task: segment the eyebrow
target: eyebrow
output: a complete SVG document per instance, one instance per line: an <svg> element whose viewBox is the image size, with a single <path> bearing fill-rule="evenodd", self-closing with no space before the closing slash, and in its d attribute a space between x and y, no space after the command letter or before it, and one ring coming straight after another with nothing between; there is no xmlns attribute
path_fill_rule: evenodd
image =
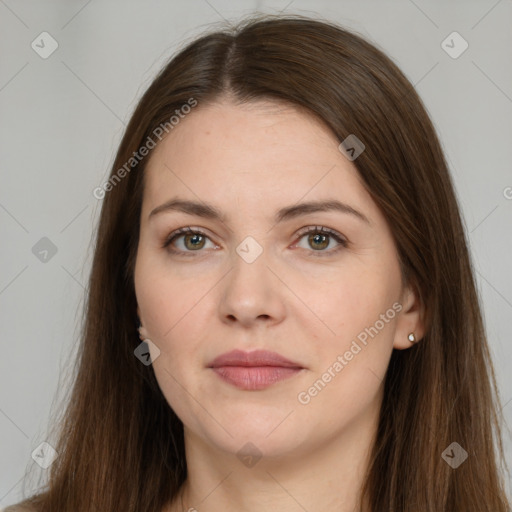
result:
<svg viewBox="0 0 512 512"><path fill-rule="evenodd" d="M342 213L351 215L371 226L369 219L362 213L347 204L335 199L320 201L311 201L285 207L277 211L274 218L276 223L296 218L300 216L318 212L338 211ZM198 202L174 198L152 210L148 217L148 221L156 215L164 212L177 211L184 213L214 220L218 220L224 223L227 221L227 216L214 206L204 202Z"/></svg>

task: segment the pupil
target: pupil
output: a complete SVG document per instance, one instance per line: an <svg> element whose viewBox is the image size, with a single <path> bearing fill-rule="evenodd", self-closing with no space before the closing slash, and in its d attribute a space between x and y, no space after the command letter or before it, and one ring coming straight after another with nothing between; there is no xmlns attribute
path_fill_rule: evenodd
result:
<svg viewBox="0 0 512 512"><path fill-rule="evenodd" d="M195 234L193 235L189 235L188 240L192 242L192 246L197 247L199 246L201 242L200 237L201 239L202 235Z"/></svg>
<svg viewBox="0 0 512 512"><path fill-rule="evenodd" d="M325 245L325 240L327 237L327 235L319 234L317 234L312 236L314 244L323 244L321 248L325 248L326 244ZM323 239L323 243L322 241Z"/></svg>

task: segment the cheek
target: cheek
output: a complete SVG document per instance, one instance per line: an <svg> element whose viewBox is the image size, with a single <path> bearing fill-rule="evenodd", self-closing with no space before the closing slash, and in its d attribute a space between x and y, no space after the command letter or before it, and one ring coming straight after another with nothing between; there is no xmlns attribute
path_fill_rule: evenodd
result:
<svg viewBox="0 0 512 512"><path fill-rule="evenodd" d="M136 267L135 280L137 301L142 313L144 324L151 338L156 342L160 341L163 345L167 345L176 337L175 333L186 325L193 330L196 323L190 321L198 316L202 299L210 292L215 283L205 279L198 279L197 275L189 273L185 275L180 274L179 266L174 268L161 258L149 259L145 260L141 258L139 268ZM193 338L191 331L186 338Z"/></svg>
<svg viewBox="0 0 512 512"><path fill-rule="evenodd" d="M210 359L208 345L215 345L215 332L212 328L212 319L213 311L206 300L198 303L195 296L191 299L180 297L180 304L168 314L173 317L171 331L165 334L169 329L167 320L157 321L164 336L156 340L163 348L160 356L152 365L159 386L167 402L181 421L196 433L200 432L208 438L208 432L217 432L224 440L226 419L223 413L219 411L219 398L212 394L211 383L207 375L209 371L205 367Z"/></svg>
<svg viewBox="0 0 512 512"><path fill-rule="evenodd" d="M198 355L200 341L211 328L212 324L211 295L214 291L215 279L205 276L198 280L197 274L190 272L185 275L179 268L173 267L165 259L156 258L152 260L140 260L140 268L136 276L137 301L140 308L149 337L158 347L165 357L159 358L160 366L164 362L169 371L178 372L183 365L199 364Z"/></svg>
<svg viewBox="0 0 512 512"><path fill-rule="evenodd" d="M356 390L361 394L364 390L371 395L375 392L386 371L392 351L396 322L400 307L396 301L399 294L399 283L397 274L391 269L369 272L367 268L360 271L342 272L337 277L337 281L322 288L320 293L315 295L308 304L321 321L311 322L311 315L304 315L302 328L313 342L310 347L315 360L312 382L320 378L320 388L324 385L345 395L347 391L351 393ZM326 393L324 397L326 400L330 393Z"/></svg>
<svg viewBox="0 0 512 512"><path fill-rule="evenodd" d="M361 414L378 399L392 352L397 312L393 307L393 302L383 300L383 296L359 288L357 292L357 301L354 294L349 296L338 294L336 307L331 304L324 312L324 317L336 334L329 333L317 338L315 347L311 346L315 361L311 373L297 395L297 403L307 418L320 417L328 411L334 425L344 425Z"/></svg>
<svg viewBox="0 0 512 512"><path fill-rule="evenodd" d="M339 270L331 280L305 281L302 277L293 288L297 295L301 298L309 315L304 314L303 320L306 331L316 330L316 337L320 336L326 340L332 339L333 344L343 343L357 335L374 324L391 307L399 294L397 277L392 269L379 269L374 266L369 272L368 266L361 268L352 267ZM311 322L312 312L315 316L317 321Z"/></svg>

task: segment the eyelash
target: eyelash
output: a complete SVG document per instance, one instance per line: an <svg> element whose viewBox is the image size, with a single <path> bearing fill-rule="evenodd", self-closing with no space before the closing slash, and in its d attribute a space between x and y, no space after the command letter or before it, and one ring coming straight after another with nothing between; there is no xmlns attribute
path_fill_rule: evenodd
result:
<svg viewBox="0 0 512 512"><path fill-rule="evenodd" d="M318 226L304 228L297 233L297 235L301 239L306 235L312 233L317 233L330 236L341 245L336 248L325 252L325 250L311 251L313 257L322 257L336 253L348 246L348 242L342 237L340 233L329 228ZM209 238L206 234L199 230L188 227L184 227L174 231L166 238L162 246L163 249L167 248L171 253L189 256L194 256L193 252L201 252L199 251L186 251L171 249L170 246L176 239L185 234L195 234Z"/></svg>

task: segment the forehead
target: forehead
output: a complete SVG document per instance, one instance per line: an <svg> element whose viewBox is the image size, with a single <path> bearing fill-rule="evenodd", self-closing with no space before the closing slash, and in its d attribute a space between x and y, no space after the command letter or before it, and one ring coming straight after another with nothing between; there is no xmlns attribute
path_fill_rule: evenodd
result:
<svg viewBox="0 0 512 512"><path fill-rule="evenodd" d="M224 101L197 107L182 118L169 134L159 145L152 158L165 158L170 153L174 153L174 157L185 149L196 150L195 161L200 162L209 155L221 153L225 164L230 157L237 159L244 155L251 156L251 164L255 160L264 162L276 155L287 160L298 160L294 155L298 152L303 153L302 157L311 151L311 146L331 145L334 149L338 148L336 138L325 124L311 114L289 105L271 101L262 101L239 104L224 99ZM243 163L239 161L235 166L240 168ZM285 155L293 147L293 153ZM302 149L306 143L309 148Z"/></svg>
<svg viewBox="0 0 512 512"><path fill-rule="evenodd" d="M145 171L144 209L146 218L150 210L176 196L196 201L205 201L211 204L228 205L235 210L242 207L252 208L256 211L273 210L302 200L313 200L335 195L340 201L346 199L361 204L368 203L369 198L354 164L344 157L338 149L339 142L330 129L314 116L285 104L269 101L238 105L227 101L204 106L198 105L192 112L183 118L153 151Z"/></svg>

